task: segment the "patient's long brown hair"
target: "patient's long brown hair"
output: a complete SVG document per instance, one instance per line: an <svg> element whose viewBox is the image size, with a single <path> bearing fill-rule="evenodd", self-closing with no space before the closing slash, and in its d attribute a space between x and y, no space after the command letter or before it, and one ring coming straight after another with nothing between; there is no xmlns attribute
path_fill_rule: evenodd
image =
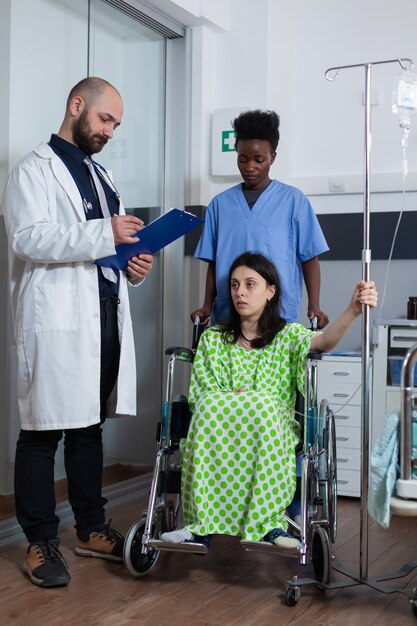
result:
<svg viewBox="0 0 417 626"><path fill-rule="evenodd" d="M225 342L236 343L242 335L240 315L235 308L232 300L230 287L232 275L234 271L237 267L245 266L255 271L263 277L269 286L275 286L275 292L272 298L267 302L263 311L258 321L258 337L251 341L252 348L261 348L267 346L274 338L279 331L285 326L286 322L280 315L281 294L282 292L281 285L278 273L273 263L264 255L260 253L246 252L235 259L229 271L229 286L230 316L228 320L221 324L219 329Z"/></svg>

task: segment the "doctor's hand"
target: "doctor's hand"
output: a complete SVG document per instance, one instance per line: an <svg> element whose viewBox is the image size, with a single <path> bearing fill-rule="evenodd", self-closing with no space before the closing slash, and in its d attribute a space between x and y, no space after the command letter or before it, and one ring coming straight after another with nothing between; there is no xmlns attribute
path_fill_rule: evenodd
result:
<svg viewBox="0 0 417 626"><path fill-rule="evenodd" d="M116 215L111 218L111 222L113 231L114 241L116 245L118 244L125 243L130 244L139 241L139 238L135 236L138 231L142 229L144 224L142 220L132 215Z"/></svg>
<svg viewBox="0 0 417 626"><path fill-rule="evenodd" d="M149 274L152 268L153 262L153 256L148 254L141 254L138 256L134 257L128 261L127 269L126 271L129 277L132 279L141 281Z"/></svg>

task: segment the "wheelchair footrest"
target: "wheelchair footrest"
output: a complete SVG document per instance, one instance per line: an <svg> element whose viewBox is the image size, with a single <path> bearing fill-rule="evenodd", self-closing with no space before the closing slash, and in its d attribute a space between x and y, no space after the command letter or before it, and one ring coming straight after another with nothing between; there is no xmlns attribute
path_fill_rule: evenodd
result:
<svg viewBox="0 0 417 626"><path fill-rule="evenodd" d="M167 542L157 539L151 539L147 545L153 549L158 550L170 551L177 552L185 552L204 555L208 553L208 548L204 544L198 543L177 543Z"/></svg>
<svg viewBox="0 0 417 626"><path fill-rule="evenodd" d="M266 552L270 554L280 554L284 556L299 558L299 552L297 548L284 549L265 541L258 541L258 542L247 540L242 540L240 543L245 551L251 551Z"/></svg>

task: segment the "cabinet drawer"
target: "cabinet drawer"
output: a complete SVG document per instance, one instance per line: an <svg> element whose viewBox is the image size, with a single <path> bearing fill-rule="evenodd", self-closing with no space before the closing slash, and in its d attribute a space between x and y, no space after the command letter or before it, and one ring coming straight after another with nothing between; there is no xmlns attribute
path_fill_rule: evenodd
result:
<svg viewBox="0 0 417 626"><path fill-rule="evenodd" d="M361 457L360 449L343 448L339 446L337 449L336 460L337 467L337 471L342 470L351 470L360 471Z"/></svg>
<svg viewBox="0 0 417 626"><path fill-rule="evenodd" d="M409 348L417 342L417 328L392 327L390 330L390 347L397 348Z"/></svg>
<svg viewBox="0 0 417 626"><path fill-rule="evenodd" d="M361 426L361 407L356 405L348 405L341 407L333 403L329 405L331 409L334 413L336 428L337 429L344 426L360 428Z"/></svg>
<svg viewBox="0 0 417 626"><path fill-rule="evenodd" d="M318 388L318 397L320 400L327 399L330 404L343 405L349 403L360 405L361 403L360 383L343 383L338 381L321 383L319 379Z"/></svg>
<svg viewBox="0 0 417 626"><path fill-rule="evenodd" d="M333 384L337 382L357 383L360 384L361 380L361 365L360 361L353 362L345 361L323 361L319 363L318 370L318 374L319 384L328 382Z"/></svg>
<svg viewBox="0 0 417 626"><path fill-rule="evenodd" d="M336 430L336 438L337 454L339 457L339 450L343 448L351 448L359 450L361 445L361 428L338 427L337 425Z"/></svg>
<svg viewBox="0 0 417 626"><path fill-rule="evenodd" d="M343 470L338 468L337 473L337 489L338 495L343 495L354 496L359 497L361 488L360 481L360 471L348 470Z"/></svg>

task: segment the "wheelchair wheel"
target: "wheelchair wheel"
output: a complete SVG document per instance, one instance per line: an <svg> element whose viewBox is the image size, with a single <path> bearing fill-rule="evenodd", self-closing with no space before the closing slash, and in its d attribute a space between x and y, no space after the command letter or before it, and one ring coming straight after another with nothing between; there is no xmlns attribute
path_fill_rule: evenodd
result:
<svg viewBox="0 0 417 626"><path fill-rule="evenodd" d="M410 599L411 607L412 612L415 618L416 617L417 619L417 587L413 589L412 595Z"/></svg>
<svg viewBox="0 0 417 626"><path fill-rule="evenodd" d="M313 532L311 550L311 559L313 566L314 574L317 582L324 584L328 584L330 579L331 565L331 551L329 538L323 527L316 527Z"/></svg>
<svg viewBox="0 0 417 626"><path fill-rule="evenodd" d="M327 479L325 505L324 515L328 521L329 534L331 542L334 543L336 539L337 529L337 480L336 457L336 439L335 420L333 412L329 410L327 418L326 431L327 431L326 440Z"/></svg>
<svg viewBox="0 0 417 626"><path fill-rule="evenodd" d="M288 607L292 607L296 605L298 602L300 595L300 593L299 588L289 587L286 592L285 597L285 602Z"/></svg>
<svg viewBox="0 0 417 626"><path fill-rule="evenodd" d="M140 577L144 576L150 572L156 564L159 557L160 551L151 549L147 554L142 554L142 540L145 528L146 518L142 518L134 523L127 533L124 546L123 558L125 567L130 574L135 577Z"/></svg>

